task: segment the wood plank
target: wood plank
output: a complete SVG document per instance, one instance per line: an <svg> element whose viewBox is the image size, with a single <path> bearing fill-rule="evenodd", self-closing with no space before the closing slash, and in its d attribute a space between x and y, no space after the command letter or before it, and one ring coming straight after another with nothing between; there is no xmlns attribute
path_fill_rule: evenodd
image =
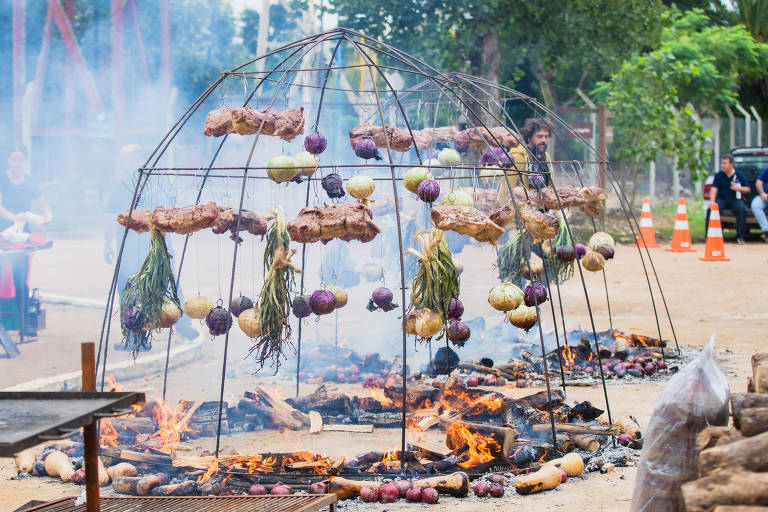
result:
<svg viewBox="0 0 768 512"><path fill-rule="evenodd" d="M322 430L325 432L338 432L361 433L372 433L374 430L374 424L330 424L328 425L323 425Z"/></svg>
<svg viewBox="0 0 768 512"><path fill-rule="evenodd" d="M323 422L322 417L319 412L315 411L309 411L310 427L310 434L316 434L320 433L323 429Z"/></svg>

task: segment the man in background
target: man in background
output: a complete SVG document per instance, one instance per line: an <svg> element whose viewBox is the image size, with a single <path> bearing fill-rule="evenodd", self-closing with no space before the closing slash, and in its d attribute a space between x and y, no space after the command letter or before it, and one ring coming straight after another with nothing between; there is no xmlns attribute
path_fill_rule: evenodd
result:
<svg viewBox="0 0 768 512"><path fill-rule="evenodd" d="M768 220L765 211L768 206L768 167L766 167L760 174L756 182L756 188L757 194L753 199L750 206L755 218L757 221L762 231L761 237L764 242L768 242Z"/></svg>
<svg viewBox="0 0 768 512"><path fill-rule="evenodd" d="M714 180L710 192L710 207L707 211L706 218L706 225L708 230L709 217L712 205L717 205L720 212L726 209L730 210L735 214L737 221L737 243L741 244L745 243L747 231L746 226L746 206L742 195L749 193L750 189L746 177L734 167L734 158L730 155L724 155L721 160L721 170L715 174Z"/></svg>

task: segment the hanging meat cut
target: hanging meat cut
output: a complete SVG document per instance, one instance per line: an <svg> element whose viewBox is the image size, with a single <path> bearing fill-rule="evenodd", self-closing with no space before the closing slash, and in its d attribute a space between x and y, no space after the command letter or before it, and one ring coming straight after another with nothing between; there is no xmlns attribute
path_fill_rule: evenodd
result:
<svg viewBox="0 0 768 512"><path fill-rule="evenodd" d="M242 108L222 108L208 112L203 132L207 136L219 137L229 133L244 135L250 135L258 133L279 137L284 140L290 141L300 134L304 133L304 124L303 107L279 112L259 111L247 106Z"/></svg>
<svg viewBox="0 0 768 512"><path fill-rule="evenodd" d="M605 190L599 187L584 187L579 191L586 201L584 203L580 208L586 215L594 217L601 215L605 208L605 203L606 197Z"/></svg>
<svg viewBox="0 0 768 512"><path fill-rule="evenodd" d="M222 234L228 231L231 232L230 238L237 242L241 242L242 238L235 232L237 226L238 216L240 217L239 231L246 231L253 235L265 235L267 231L267 219L264 217L250 210L242 210L238 213L229 206L219 207L219 214L218 219L212 227L212 231L217 234Z"/></svg>
<svg viewBox="0 0 768 512"><path fill-rule="evenodd" d="M138 233L148 232L150 229L150 223L151 211L146 209L140 210L132 210L130 217L130 223L128 227ZM123 226L126 226L129 210L127 210L118 215L118 223Z"/></svg>
<svg viewBox="0 0 768 512"><path fill-rule="evenodd" d="M434 226L439 229L455 231L460 234L465 234L470 236L481 242L487 241L495 244L501 235L504 234L504 230L493 222L489 217L476 208L468 206L434 205L431 211L431 219Z"/></svg>
<svg viewBox="0 0 768 512"><path fill-rule="evenodd" d="M582 206L585 202L585 198L577 188L573 187L567 187L558 189L556 194L552 187L547 187L539 191L539 195L545 209L556 210L574 206ZM558 196L560 200L558 203Z"/></svg>
<svg viewBox="0 0 768 512"><path fill-rule="evenodd" d="M488 129L481 127L473 127L460 131L454 138L454 146L459 147L472 147L476 149L484 151L490 146L496 147L500 145L507 147L515 147L522 141L522 137L512 130L502 126L495 126Z"/></svg>
<svg viewBox="0 0 768 512"><path fill-rule="evenodd" d="M387 148L387 139L389 139L389 148L394 151L405 152L409 150L413 143L413 138L407 130L402 129L386 125L384 127L367 124L355 126L349 133L350 143L353 149L357 142L366 137L371 137L379 148Z"/></svg>
<svg viewBox="0 0 768 512"><path fill-rule="evenodd" d="M381 229L371 220L372 214L367 206L357 203L348 203L321 207L308 207L301 210L297 218L287 224L287 230L292 241L300 243L311 243L320 241L324 244L333 239L338 238L345 241L358 240L362 242L368 242L374 239Z"/></svg>

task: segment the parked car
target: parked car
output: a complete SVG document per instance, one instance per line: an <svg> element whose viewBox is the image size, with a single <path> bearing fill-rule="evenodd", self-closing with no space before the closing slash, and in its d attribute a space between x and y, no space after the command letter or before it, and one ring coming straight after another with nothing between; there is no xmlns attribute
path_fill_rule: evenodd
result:
<svg viewBox="0 0 768 512"><path fill-rule="evenodd" d="M747 229L759 228L750 208L751 201L757 193L755 183L762 170L768 167L768 147L758 147L741 147L733 148L730 153L733 157L735 167L738 171L742 172L749 182L750 192L743 197L747 207L746 216ZM732 211L728 210L720 211L721 220L723 228L728 229L736 229L736 218ZM706 180L703 189L703 197L706 209L709 204L709 198L710 192L715 175L710 175ZM716 163L719 169L719 162Z"/></svg>

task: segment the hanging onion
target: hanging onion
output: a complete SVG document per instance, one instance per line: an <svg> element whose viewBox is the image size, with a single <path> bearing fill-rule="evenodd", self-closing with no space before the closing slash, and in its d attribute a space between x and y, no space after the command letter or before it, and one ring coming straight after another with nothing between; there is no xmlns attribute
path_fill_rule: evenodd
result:
<svg viewBox="0 0 768 512"><path fill-rule="evenodd" d="M438 314L427 308L417 310L417 316L415 324L415 330L418 337L425 338L431 338L440 332L443 326L443 322Z"/></svg>
<svg viewBox="0 0 768 512"><path fill-rule="evenodd" d="M448 339L456 345L456 346L463 347L465 343L469 338L471 334L470 328L463 322L459 320L452 320L448 326L446 332Z"/></svg>
<svg viewBox="0 0 768 512"><path fill-rule="evenodd" d="M599 252L589 250L581 259L581 263L582 267L589 271L596 272L604 269L605 259Z"/></svg>
<svg viewBox="0 0 768 512"><path fill-rule="evenodd" d="M516 327L523 329L527 331L536 324L538 319L535 307L527 306L523 304L515 309L507 313L507 317L510 323Z"/></svg>
<svg viewBox="0 0 768 512"><path fill-rule="evenodd" d="M304 148L310 153L314 155L318 155L325 151L327 144L327 140L320 132L314 131L305 137L304 142Z"/></svg>
<svg viewBox="0 0 768 512"><path fill-rule="evenodd" d="M500 311L510 311L518 307L523 302L524 298L522 290L513 284L507 283L501 283L494 286L489 292L488 301L493 308Z"/></svg>
<svg viewBox="0 0 768 512"><path fill-rule="evenodd" d="M254 304L250 298L241 295L232 299L230 303L230 311L233 316L238 317L244 311L248 309L253 308Z"/></svg>
<svg viewBox="0 0 768 512"><path fill-rule="evenodd" d="M310 296L310 306L314 314L319 315L329 314L335 309L337 300L333 292L326 290L317 290Z"/></svg>
<svg viewBox="0 0 768 512"><path fill-rule="evenodd" d="M318 158L314 155L309 152L300 152L294 157L300 169L301 175L308 177L312 176L316 171L319 164Z"/></svg>
<svg viewBox="0 0 768 512"><path fill-rule="evenodd" d="M533 275L539 276L543 270L543 260L539 256L532 252L529 254L529 259L530 269L527 264L524 267L523 272L523 276L527 279L531 279Z"/></svg>
<svg viewBox="0 0 768 512"><path fill-rule="evenodd" d="M594 250L603 256L606 260L613 259L615 253L614 248L609 245L600 245Z"/></svg>
<svg viewBox="0 0 768 512"><path fill-rule="evenodd" d="M300 169L298 163L295 158L285 155L279 155L270 159L267 164L267 176L277 183L283 183L289 181L299 174Z"/></svg>
<svg viewBox="0 0 768 512"><path fill-rule="evenodd" d="M597 247L601 245L607 245L611 247L611 248L615 248L615 242L612 236L605 232L595 232L590 238L588 242L588 246L593 250L597 250Z"/></svg>
<svg viewBox="0 0 768 512"><path fill-rule="evenodd" d="M464 307L461 301L457 298L453 297L450 302L448 306L447 313L447 318L451 319L460 320L464 312Z"/></svg>
<svg viewBox="0 0 768 512"><path fill-rule="evenodd" d="M185 302L184 307L184 312L190 319L203 319L213 307L213 303L209 298L201 296L197 296Z"/></svg>
<svg viewBox="0 0 768 512"><path fill-rule="evenodd" d="M163 303L159 318L159 328L169 328L178 322L182 313L179 307L170 299L166 298Z"/></svg>
<svg viewBox="0 0 768 512"><path fill-rule="evenodd" d="M409 169L405 175L403 183L406 189L415 194L418 194L418 186L422 181L433 178L428 169L421 167L414 167Z"/></svg>
<svg viewBox="0 0 768 512"><path fill-rule="evenodd" d="M447 205L462 206L474 206L474 201L468 193L461 190L457 190L444 195L441 204Z"/></svg>
<svg viewBox="0 0 768 512"><path fill-rule="evenodd" d="M374 180L370 176L362 175L357 175L347 180L345 187L347 192L356 199L364 201L372 194L375 188Z"/></svg>
<svg viewBox="0 0 768 512"><path fill-rule="evenodd" d="M557 247L555 251L557 259L561 262L566 263L573 261L576 257L576 251L574 247L569 245L563 245Z"/></svg>
<svg viewBox="0 0 768 512"><path fill-rule="evenodd" d="M379 308L383 308L387 305L391 303L393 299L393 295L392 291L387 288L383 287L379 287L373 291L372 296L373 301Z"/></svg>
<svg viewBox="0 0 768 512"><path fill-rule="evenodd" d="M376 144L372 138L368 137L364 137L357 142L354 147L355 154L359 157L365 159L370 159L374 158L380 161L381 157L377 148Z"/></svg>
<svg viewBox="0 0 768 512"><path fill-rule="evenodd" d="M418 310L410 312L406 316L406 334L411 334L416 335L416 321L419 315Z"/></svg>
<svg viewBox="0 0 768 512"><path fill-rule="evenodd" d="M205 322L212 336L216 336L224 334L228 331L232 324L232 320L227 310L220 306L216 306L209 312L205 319Z"/></svg>
<svg viewBox="0 0 768 512"><path fill-rule="evenodd" d="M330 198L334 199L343 197L345 194L343 187L343 180L339 175L335 173L331 173L323 177L321 183L322 188L325 190Z"/></svg>
<svg viewBox="0 0 768 512"><path fill-rule="evenodd" d="M335 309L342 308L347 304L348 300L348 296L346 292L342 288L335 285L330 285L325 289L332 292L336 298Z"/></svg>
<svg viewBox="0 0 768 512"><path fill-rule="evenodd" d="M534 306L536 303L541 304L547 300L547 287L541 283L536 282L526 285L524 292L524 301L527 306Z"/></svg>
<svg viewBox="0 0 768 512"><path fill-rule="evenodd" d="M249 338L257 338L261 335L260 320L260 314L257 308L252 308L242 311L238 317L238 326Z"/></svg>
<svg viewBox="0 0 768 512"><path fill-rule="evenodd" d="M310 296L306 295L300 295L293 298L292 305L291 305L294 316L298 318L304 318L309 316L312 312L310 304Z"/></svg>
<svg viewBox="0 0 768 512"><path fill-rule="evenodd" d="M576 254L576 256L580 259L586 254L588 249L587 246L581 243L576 243L574 246Z"/></svg>
<svg viewBox="0 0 768 512"><path fill-rule="evenodd" d="M460 162L460 156L456 150L451 148L444 148L438 153L437 158L441 164L448 165L454 165Z"/></svg>
<svg viewBox="0 0 768 512"><path fill-rule="evenodd" d="M421 200L428 203L433 203L438 197L440 193L440 187L439 183L435 180L431 179L425 179L418 184L417 191L418 195Z"/></svg>

